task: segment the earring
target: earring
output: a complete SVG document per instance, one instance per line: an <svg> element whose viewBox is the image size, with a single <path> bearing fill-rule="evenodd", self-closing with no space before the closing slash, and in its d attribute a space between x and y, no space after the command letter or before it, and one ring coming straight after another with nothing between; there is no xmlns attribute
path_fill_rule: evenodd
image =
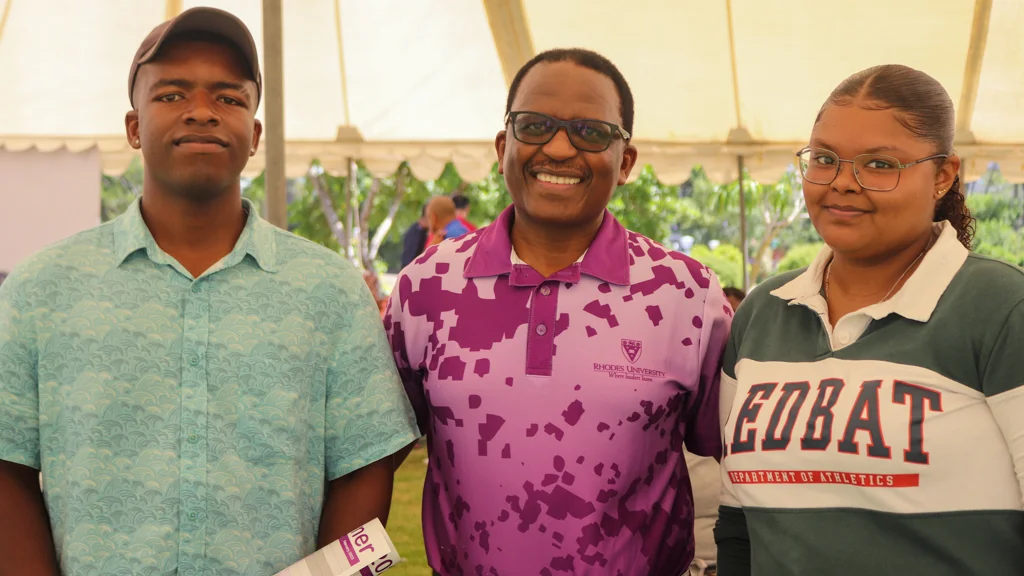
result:
<svg viewBox="0 0 1024 576"><path fill-rule="evenodd" d="M134 140L134 144L137 146L141 145L140 144L140 140L141 139L137 138Z"/></svg>

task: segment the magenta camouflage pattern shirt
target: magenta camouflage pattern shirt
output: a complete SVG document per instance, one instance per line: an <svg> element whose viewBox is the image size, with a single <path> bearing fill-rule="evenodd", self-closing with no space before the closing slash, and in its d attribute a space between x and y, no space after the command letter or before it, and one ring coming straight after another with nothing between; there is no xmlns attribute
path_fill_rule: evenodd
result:
<svg viewBox="0 0 1024 576"><path fill-rule="evenodd" d="M385 321L394 354L422 430L427 434L430 454L423 499L423 527L430 566L442 575L679 575L693 558L693 500L682 447L703 456L719 456L718 375L732 312L714 274L702 264L625 229L609 212L583 260L547 278L524 264L512 264L509 231L514 211L510 206L492 226L431 248L403 271L392 294Z"/></svg>

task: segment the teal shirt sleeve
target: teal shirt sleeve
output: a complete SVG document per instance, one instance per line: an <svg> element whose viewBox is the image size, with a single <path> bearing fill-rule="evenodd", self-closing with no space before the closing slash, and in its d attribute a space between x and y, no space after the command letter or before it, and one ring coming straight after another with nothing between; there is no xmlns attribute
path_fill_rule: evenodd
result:
<svg viewBox="0 0 1024 576"><path fill-rule="evenodd" d="M348 283L340 298L338 313L349 316L349 321L340 323L344 328L333 336L331 344L332 357L327 372L326 421L326 470L328 479L333 480L390 455L411 443L420 436L414 413L403 387L385 333L379 310L362 281L353 270L352 275L357 281Z"/></svg>
<svg viewBox="0 0 1024 576"><path fill-rule="evenodd" d="M15 272L0 287L0 459L40 469L40 449L38 384L36 368L36 360L38 353L35 332L31 323L31 312L26 300L27 278Z"/></svg>

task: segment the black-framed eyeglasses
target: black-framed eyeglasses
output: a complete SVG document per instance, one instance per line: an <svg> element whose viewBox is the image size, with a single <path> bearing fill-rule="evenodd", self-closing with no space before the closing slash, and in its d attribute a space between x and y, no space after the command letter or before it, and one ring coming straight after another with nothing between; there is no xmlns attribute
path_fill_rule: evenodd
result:
<svg viewBox="0 0 1024 576"><path fill-rule="evenodd" d="M852 164L856 181L866 190L884 192L894 190L898 185L902 169L933 160L949 158L949 154L937 154L904 164L894 157L880 154L861 154L851 160L839 158L837 154L827 149L808 147L799 151L796 155L799 159L798 164L802 177L809 182L821 185L829 185L837 178L843 162Z"/></svg>
<svg viewBox="0 0 1024 576"><path fill-rule="evenodd" d="M544 114L527 111L515 111L509 113L505 120L506 124L511 121L513 135L518 141L532 145L544 145L551 141L560 129L565 128L570 142L579 150L590 152L602 152L608 149L617 135L625 141L630 140L630 134L614 124L594 119L560 120Z"/></svg>

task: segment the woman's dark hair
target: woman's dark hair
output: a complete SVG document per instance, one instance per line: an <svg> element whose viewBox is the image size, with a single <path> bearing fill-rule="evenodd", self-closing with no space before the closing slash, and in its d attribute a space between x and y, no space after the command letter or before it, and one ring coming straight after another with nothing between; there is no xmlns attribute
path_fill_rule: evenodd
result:
<svg viewBox="0 0 1024 576"><path fill-rule="evenodd" d="M850 105L856 101L860 106L876 110L892 109L897 112L897 120L916 137L934 144L938 153L953 154L953 143L955 131L955 115L952 100L940 83L926 73L901 65L880 65L859 72L844 80L831 94L819 112L816 122L820 119L826 107L830 105ZM937 205L933 221L948 220L955 229L960 242L969 249L975 232L975 221L966 205L958 174Z"/></svg>
<svg viewBox="0 0 1024 576"><path fill-rule="evenodd" d="M746 295L744 291L738 288L729 286L722 289L727 297L732 297L742 302L745 299Z"/></svg>

